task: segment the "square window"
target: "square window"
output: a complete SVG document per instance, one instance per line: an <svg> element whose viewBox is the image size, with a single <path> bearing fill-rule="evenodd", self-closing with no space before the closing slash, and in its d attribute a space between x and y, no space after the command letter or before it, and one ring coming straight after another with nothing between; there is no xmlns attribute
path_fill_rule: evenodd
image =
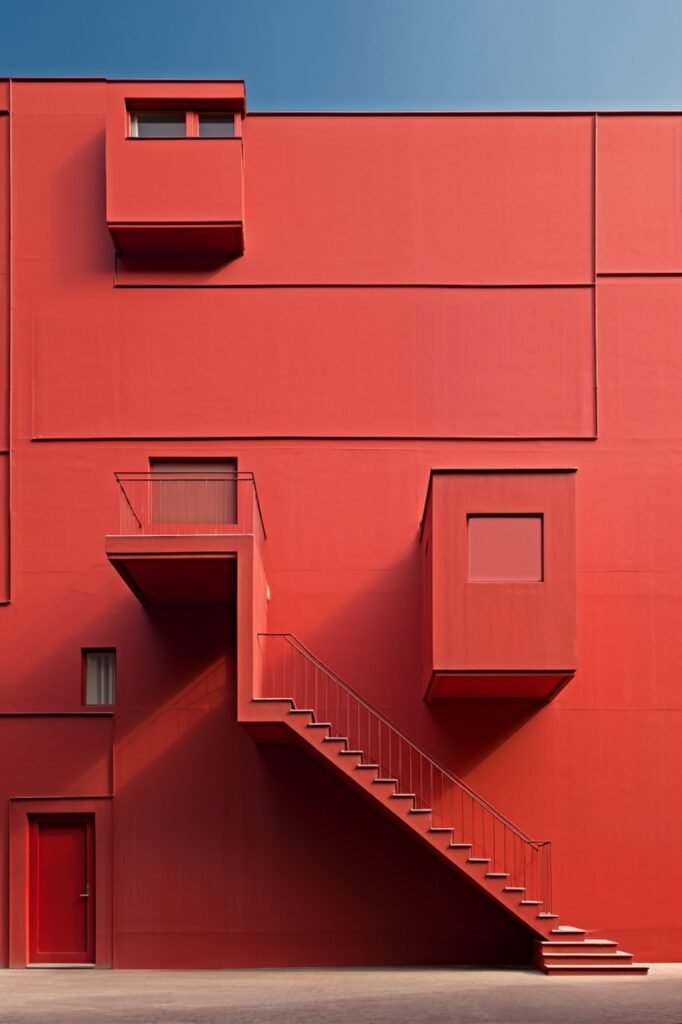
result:
<svg viewBox="0 0 682 1024"><path fill-rule="evenodd" d="M85 705L111 705L115 704L116 678L116 649L108 649L84 649L82 653L83 661L84 701Z"/></svg>
<svg viewBox="0 0 682 1024"><path fill-rule="evenodd" d="M468 515L468 557L469 579L476 581L504 581L537 582L543 580L543 516L539 514L527 515Z"/></svg>
<svg viewBox="0 0 682 1024"><path fill-rule="evenodd" d="M206 138L230 138L235 136L235 130L234 115L229 113L198 113L198 131L199 137Z"/></svg>
<svg viewBox="0 0 682 1024"><path fill-rule="evenodd" d="M184 111L139 111L130 113L130 135L134 138L175 138L186 137L186 115Z"/></svg>

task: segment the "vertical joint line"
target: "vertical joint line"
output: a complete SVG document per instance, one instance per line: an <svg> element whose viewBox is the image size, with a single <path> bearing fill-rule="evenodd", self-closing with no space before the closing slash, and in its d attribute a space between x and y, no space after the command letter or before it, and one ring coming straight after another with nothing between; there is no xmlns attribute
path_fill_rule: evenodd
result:
<svg viewBox="0 0 682 1024"><path fill-rule="evenodd" d="M598 163L598 115L595 111L593 116L592 151L592 290L593 294L592 309L593 368L593 403L594 435L597 439L599 435L599 383L598 360L598 333L597 274L598 259L597 230L597 185Z"/></svg>

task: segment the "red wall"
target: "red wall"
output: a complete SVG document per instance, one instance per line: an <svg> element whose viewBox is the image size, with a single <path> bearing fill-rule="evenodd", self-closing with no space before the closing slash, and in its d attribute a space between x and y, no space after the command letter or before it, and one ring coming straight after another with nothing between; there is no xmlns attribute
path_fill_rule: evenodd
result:
<svg viewBox="0 0 682 1024"><path fill-rule="evenodd" d="M106 82L23 82L12 85L12 603L0 608L0 712L80 712L80 647L118 647L119 697L109 733L100 720L3 717L10 740L0 751L41 749L40 759L5 757L1 797L71 795L105 796L113 786L114 962L120 966L201 966L332 963L524 962L528 938L298 751L258 747L235 722L233 628L226 611L204 605L145 611L106 561L103 537L118 525L114 470L146 469L151 456L230 456L255 473L267 529L268 629L293 631L338 673L532 836L553 839L555 900L563 919L617 939L639 959L682 960L682 892L672 884L682 851L679 811L682 644L682 468L677 451L682 430L682 305L675 182L680 157L676 116L247 116L244 123L246 254L219 269L116 265L103 204ZM432 467L576 467L577 674L552 703L481 701L423 703L420 520ZM7 912L0 905L0 955L7 960ZM8 891L7 838L1 835L2 892Z"/></svg>

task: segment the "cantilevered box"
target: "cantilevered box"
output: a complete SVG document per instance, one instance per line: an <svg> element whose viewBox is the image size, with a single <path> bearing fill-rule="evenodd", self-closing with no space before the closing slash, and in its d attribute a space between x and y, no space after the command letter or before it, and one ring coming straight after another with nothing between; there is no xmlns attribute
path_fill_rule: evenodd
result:
<svg viewBox="0 0 682 1024"><path fill-rule="evenodd" d="M575 471L563 469L521 470L512 469L488 470L432 470L421 530L423 566L423 642L427 698L551 698L575 671Z"/></svg>
<svg viewBox="0 0 682 1024"><path fill-rule="evenodd" d="M116 83L108 84L106 131L106 220L117 251L124 256L199 257L220 261L240 255L244 249L243 174L241 123L245 103L243 83ZM138 123L149 122L156 113L159 121L185 114L187 129L176 137L154 137L137 130ZM201 123L214 125L221 114L230 125L230 133L218 138L210 130L202 134Z"/></svg>

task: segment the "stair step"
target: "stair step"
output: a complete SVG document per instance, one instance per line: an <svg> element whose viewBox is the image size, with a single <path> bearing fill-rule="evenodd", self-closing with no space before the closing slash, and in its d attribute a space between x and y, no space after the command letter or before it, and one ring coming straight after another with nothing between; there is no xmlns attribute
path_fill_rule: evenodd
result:
<svg viewBox="0 0 682 1024"><path fill-rule="evenodd" d="M457 849L468 850L472 849L472 843L456 843L454 842L449 844L449 849Z"/></svg>
<svg viewBox="0 0 682 1024"><path fill-rule="evenodd" d="M538 900L521 900L519 905L526 906L541 906L543 901Z"/></svg>
<svg viewBox="0 0 682 1024"><path fill-rule="evenodd" d="M409 799L416 800L416 794L412 793L407 793L397 792L392 795L392 799Z"/></svg>
<svg viewBox="0 0 682 1024"><path fill-rule="evenodd" d="M308 709L292 708L289 714L298 715L305 715L307 714L315 716L315 713L313 709Z"/></svg>
<svg viewBox="0 0 682 1024"><path fill-rule="evenodd" d="M377 777L373 782L380 784L398 784L399 780L395 778L391 778Z"/></svg>
<svg viewBox="0 0 682 1024"><path fill-rule="evenodd" d="M492 879L504 879L509 877L509 873L499 872L488 872L485 877Z"/></svg>
<svg viewBox="0 0 682 1024"><path fill-rule="evenodd" d="M566 934L577 935L579 934L584 935L586 930L571 926L564 925L562 926L558 926L552 930L551 934L559 934L568 935Z"/></svg>
<svg viewBox="0 0 682 1024"><path fill-rule="evenodd" d="M553 960L564 959L575 962L579 959L588 960L586 961L598 963L608 960L632 960L632 954L622 951L615 951L606 952L583 952L579 951L573 952L543 952L543 957L546 962L550 962Z"/></svg>
<svg viewBox="0 0 682 1024"><path fill-rule="evenodd" d="M432 808L413 808L409 810L409 814L428 814L432 813Z"/></svg>
<svg viewBox="0 0 682 1024"><path fill-rule="evenodd" d="M308 728L316 729L317 728L327 728L332 729L332 723L328 722L319 722L315 721L308 724Z"/></svg>
<svg viewBox="0 0 682 1024"><path fill-rule="evenodd" d="M536 916L540 919L548 919L546 920L555 919L559 919L559 915L554 913L546 912L541 912Z"/></svg>
<svg viewBox="0 0 682 1024"><path fill-rule="evenodd" d="M600 964L590 965L566 964L558 965L548 964L543 967L545 973L558 975L563 973L570 974L576 974L580 973L591 974L622 974L645 975L649 972L649 965L639 964Z"/></svg>
<svg viewBox="0 0 682 1024"><path fill-rule="evenodd" d="M360 750L351 750L348 749L339 751L339 756L364 756L364 752Z"/></svg>
<svg viewBox="0 0 682 1024"><path fill-rule="evenodd" d="M558 950L567 947L575 949L586 948L603 948L607 947L615 949L618 943L612 940L598 939L586 939L584 940L542 940L540 944L544 952L547 946Z"/></svg>
<svg viewBox="0 0 682 1024"><path fill-rule="evenodd" d="M372 763L366 763L362 762L355 767L358 769L363 769L378 770L380 765Z"/></svg>
<svg viewBox="0 0 682 1024"><path fill-rule="evenodd" d="M433 833L454 833L454 828L450 827L431 826L429 831Z"/></svg>
<svg viewBox="0 0 682 1024"><path fill-rule="evenodd" d="M468 857L468 863L476 863L485 864L490 863L490 858Z"/></svg>
<svg viewBox="0 0 682 1024"><path fill-rule="evenodd" d="M509 886L505 886L503 891L511 893L518 893L526 891L526 887Z"/></svg>
<svg viewBox="0 0 682 1024"><path fill-rule="evenodd" d="M339 736L323 736L323 742L328 743L338 743L347 744L347 738Z"/></svg>

